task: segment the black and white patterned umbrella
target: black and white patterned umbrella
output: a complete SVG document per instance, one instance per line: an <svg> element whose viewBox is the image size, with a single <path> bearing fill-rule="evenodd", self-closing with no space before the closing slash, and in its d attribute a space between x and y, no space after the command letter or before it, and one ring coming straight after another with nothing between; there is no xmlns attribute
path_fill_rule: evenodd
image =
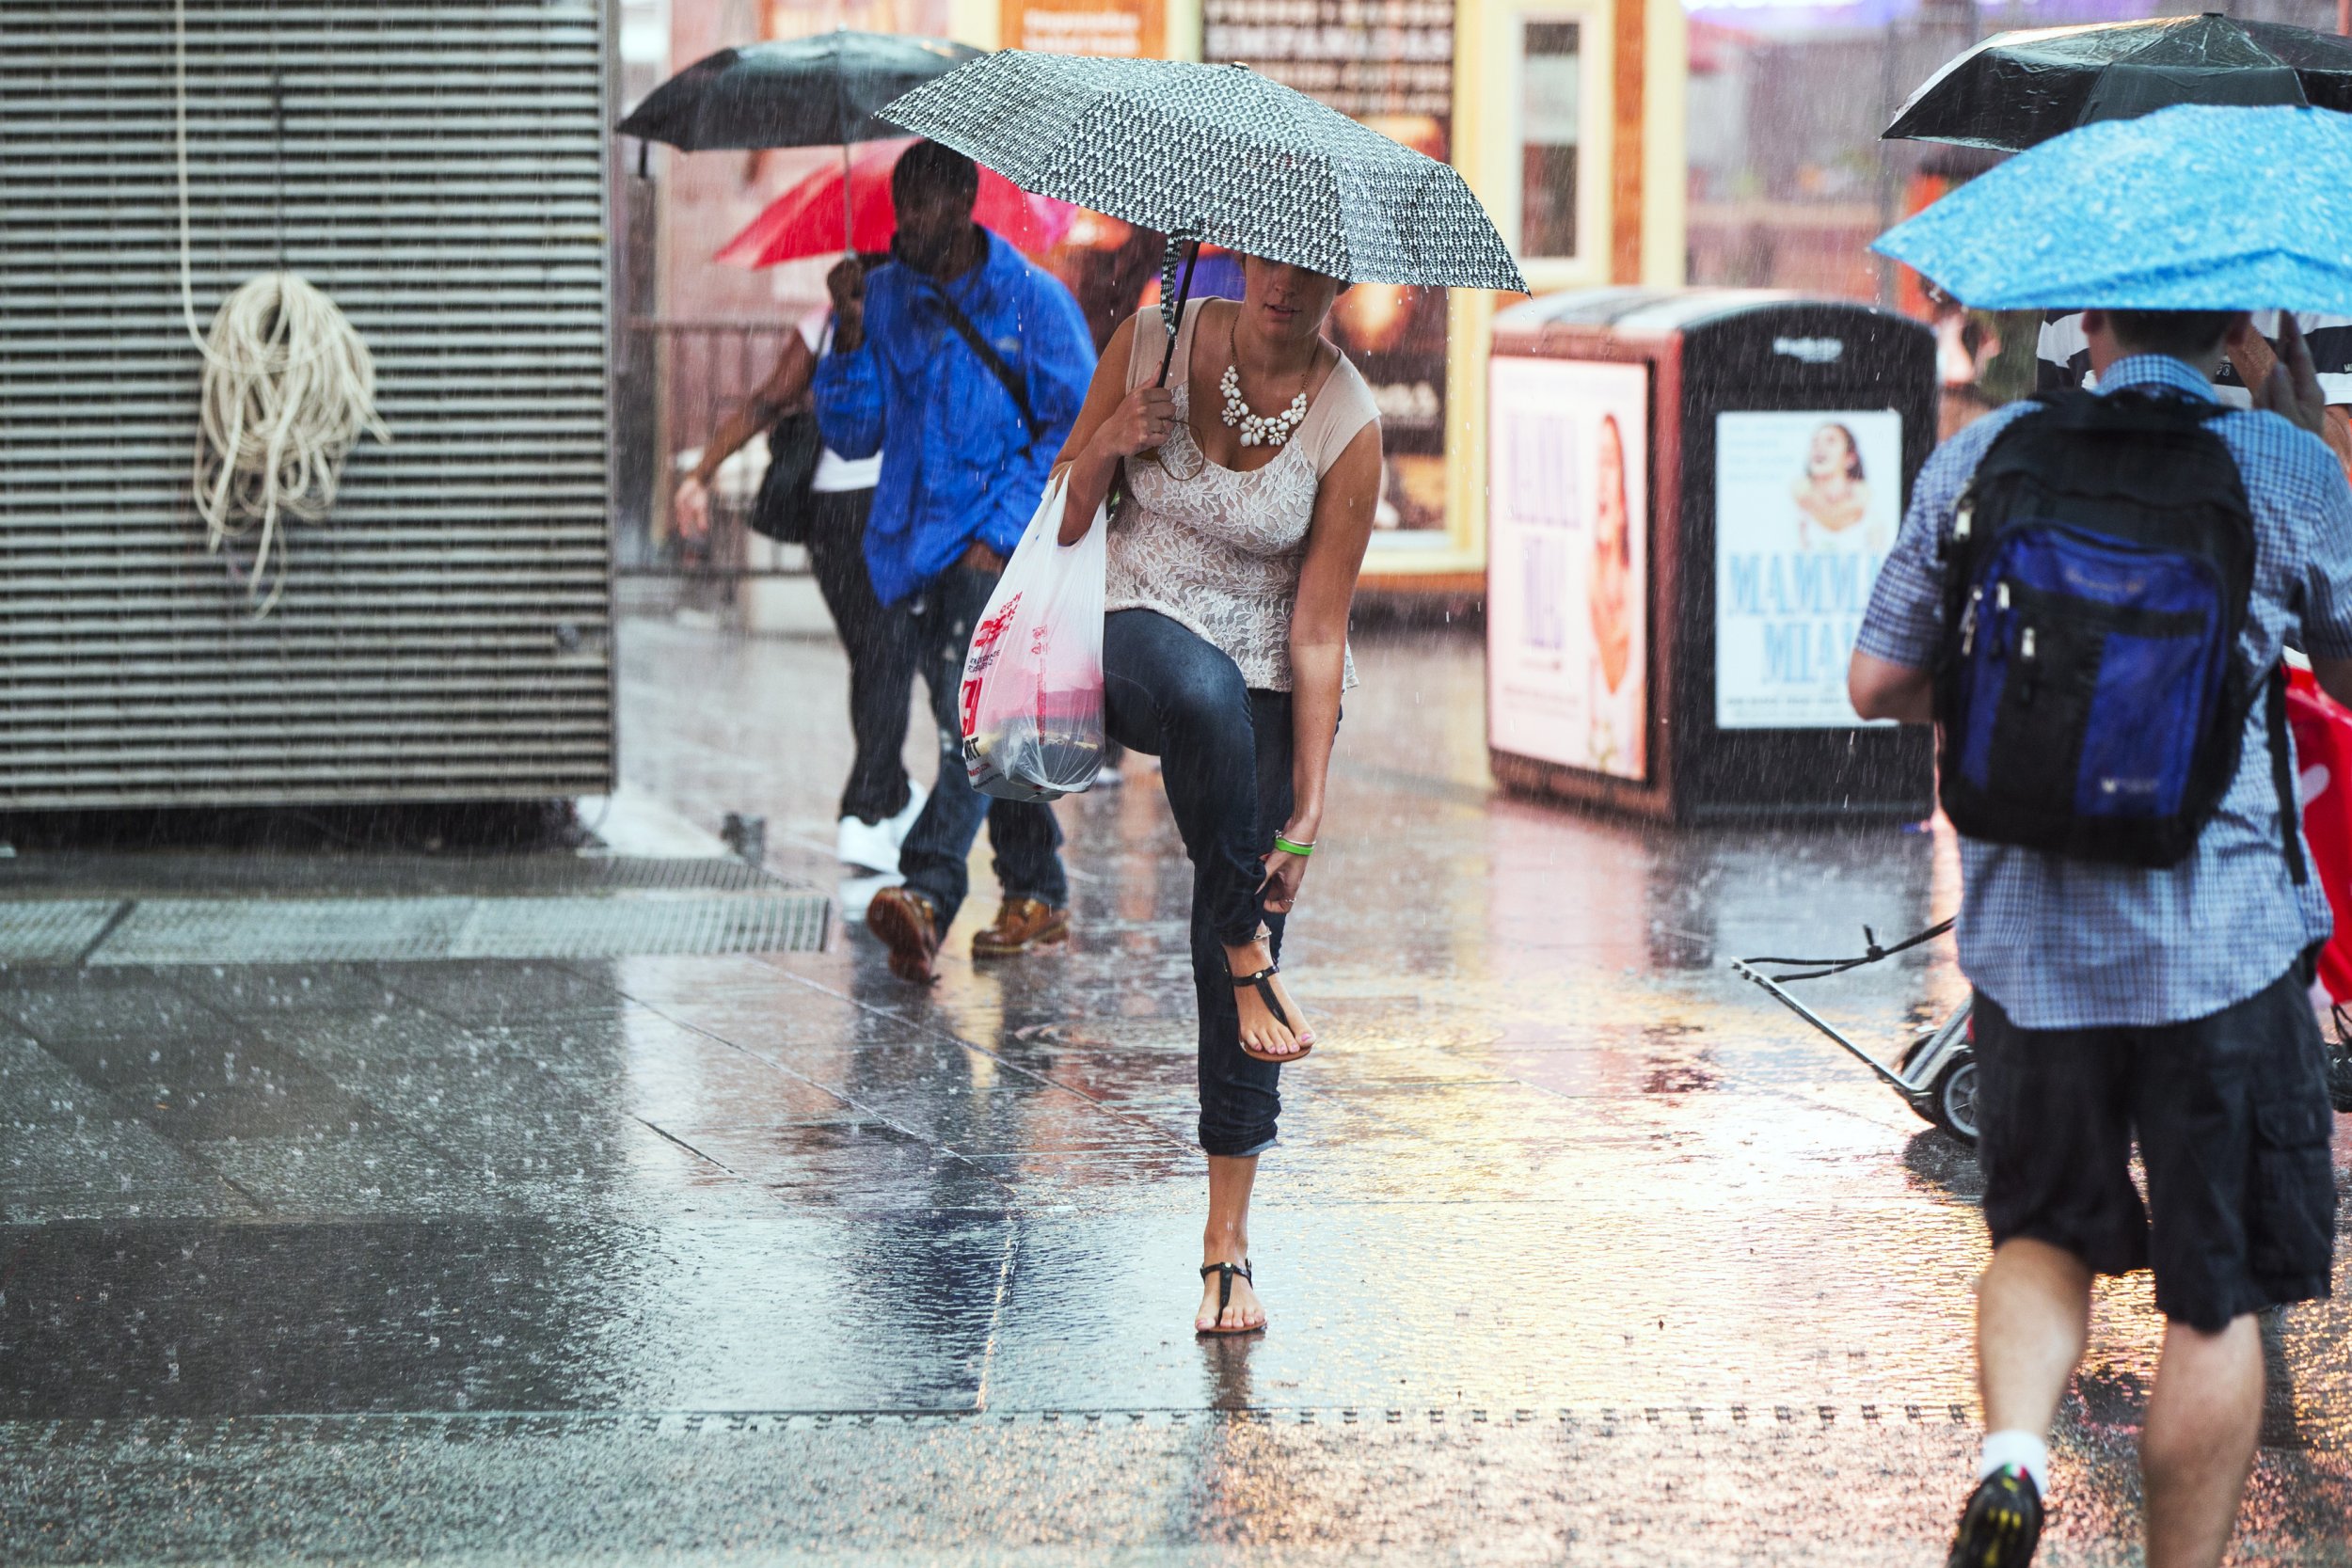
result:
<svg viewBox="0 0 2352 1568"><path fill-rule="evenodd" d="M1527 292L1523 276L1494 226L1457 171L1243 67L1005 51L966 64L904 94L879 111L883 119L956 149L1023 187L1152 229L1356 281Z"/></svg>

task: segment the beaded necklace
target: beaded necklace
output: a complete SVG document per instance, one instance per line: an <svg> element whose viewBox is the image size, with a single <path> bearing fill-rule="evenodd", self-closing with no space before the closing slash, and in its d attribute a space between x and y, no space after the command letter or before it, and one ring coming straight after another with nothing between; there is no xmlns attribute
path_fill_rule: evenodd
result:
<svg viewBox="0 0 2352 1568"><path fill-rule="evenodd" d="M1222 423L1240 432L1239 444L1245 448L1260 445L1281 447L1302 423L1310 408L1306 388L1313 373L1315 356L1311 354L1306 372L1302 375L1301 389L1280 414L1267 417L1255 414L1242 395L1232 326L1229 323L1229 361L1218 386L1223 396Z"/></svg>

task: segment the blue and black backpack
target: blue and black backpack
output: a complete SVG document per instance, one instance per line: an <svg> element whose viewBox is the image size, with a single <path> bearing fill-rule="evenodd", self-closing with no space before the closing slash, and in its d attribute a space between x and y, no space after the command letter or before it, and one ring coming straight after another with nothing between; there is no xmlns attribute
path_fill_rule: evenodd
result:
<svg viewBox="0 0 2352 1568"><path fill-rule="evenodd" d="M1941 804L1963 835L2099 862L2161 868L2185 861L2237 773L2248 714L2265 695L2286 855L2296 881L2305 880L2286 732L2283 671L2252 669L2240 651L2256 560L2252 515L2233 456L2208 422L2228 410L2217 404L2151 393L2048 392L1996 437L1959 503L1943 548L1947 599L1936 683Z"/></svg>

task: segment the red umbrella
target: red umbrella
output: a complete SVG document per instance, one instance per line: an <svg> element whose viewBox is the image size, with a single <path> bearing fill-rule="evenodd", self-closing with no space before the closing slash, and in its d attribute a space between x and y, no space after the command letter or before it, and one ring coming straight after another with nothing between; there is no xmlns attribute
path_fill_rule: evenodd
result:
<svg viewBox="0 0 2352 1568"><path fill-rule="evenodd" d="M715 254L718 261L757 269L798 259L840 254L844 248L844 166L827 166L789 188ZM1071 204L1027 193L983 166L975 211L976 220L1025 252L1039 253L1057 241L1070 227L1076 211ZM910 141L863 143L845 162L849 182L850 247L865 253L887 250L897 221L889 186L891 170Z"/></svg>

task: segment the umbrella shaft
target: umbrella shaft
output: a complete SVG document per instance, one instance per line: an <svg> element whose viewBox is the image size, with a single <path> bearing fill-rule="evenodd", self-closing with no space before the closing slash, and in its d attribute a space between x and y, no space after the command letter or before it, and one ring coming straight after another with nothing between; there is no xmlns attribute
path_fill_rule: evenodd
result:
<svg viewBox="0 0 2352 1568"><path fill-rule="evenodd" d="M1178 334L1181 330L1184 311L1200 249L1200 242L1194 241L1190 245L1177 293L1168 341L1155 385L1164 388L1170 369Z"/></svg>

